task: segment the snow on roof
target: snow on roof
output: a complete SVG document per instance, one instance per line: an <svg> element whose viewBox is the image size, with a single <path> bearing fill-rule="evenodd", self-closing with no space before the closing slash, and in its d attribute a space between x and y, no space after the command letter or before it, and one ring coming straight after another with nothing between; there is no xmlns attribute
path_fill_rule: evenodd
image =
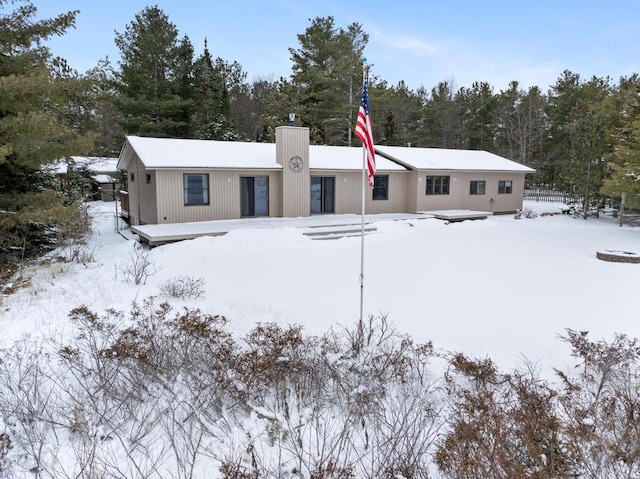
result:
<svg viewBox="0 0 640 479"><path fill-rule="evenodd" d="M118 158L106 157L71 156L67 158L78 167L83 167L92 172L97 173L115 173L119 170L117 168ZM69 162L66 158L64 158L57 161L52 167L50 171L56 174L67 174Z"/></svg>
<svg viewBox="0 0 640 479"><path fill-rule="evenodd" d="M309 153L309 163L310 169L343 170L362 170L363 148L336 146L331 146L311 145ZM406 171L405 167L388 159L381 156L376 156L376 167L377 171Z"/></svg>
<svg viewBox="0 0 640 479"><path fill-rule="evenodd" d="M279 169L283 167L276 162L276 149L274 143L257 143L207 140L152 138L146 137L128 136L127 140L147 168L227 168L258 169Z"/></svg>
<svg viewBox="0 0 640 479"><path fill-rule="evenodd" d="M98 173L103 173L118 172L117 168L118 158L106 157L93 157L75 156L71 156L71 159L78 165L84 166L90 171Z"/></svg>
<svg viewBox="0 0 640 479"><path fill-rule="evenodd" d="M111 175L105 174L100 174L96 175L92 175L92 179L98 183L113 183L116 181Z"/></svg>
<svg viewBox="0 0 640 479"><path fill-rule="evenodd" d="M276 147L274 143L260 143L200 140L155 138L128 136L127 140L147 168L231 168L254 169L282 169L281 165L276 162ZM310 169L343 170L360 170L362 166L362 148L311 145L309 155ZM406 168L381 156L377 161L377 170L405 171Z"/></svg>
<svg viewBox="0 0 640 479"><path fill-rule="evenodd" d="M54 163L49 165L47 165L44 167L47 172L52 173L57 175L60 174L66 174L67 172L68 166L65 160L59 160Z"/></svg>
<svg viewBox="0 0 640 479"><path fill-rule="evenodd" d="M419 170L457 170L480 171L515 171L529 173L536 170L486 151L474 150L465 150L430 148L423 148L388 146L376 146L377 151Z"/></svg>
<svg viewBox="0 0 640 479"><path fill-rule="evenodd" d="M271 143L234 142L226 141L157 138L128 136L127 141L147 168L216 168L239 169L282 169L276 160L276 145ZM376 155L377 171L405 171L406 166L420 170L516 171L528 173L536 170L486 151L378 146L376 148L381 154ZM362 166L362 149L357 147L310 145L309 150L310 169L320 170L360 170Z"/></svg>

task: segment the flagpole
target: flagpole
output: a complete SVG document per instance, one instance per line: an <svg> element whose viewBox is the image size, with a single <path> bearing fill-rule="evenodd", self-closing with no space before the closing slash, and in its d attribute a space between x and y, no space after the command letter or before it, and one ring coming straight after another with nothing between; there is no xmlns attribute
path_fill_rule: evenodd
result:
<svg viewBox="0 0 640 479"><path fill-rule="evenodd" d="M366 146L363 142L362 157L362 178L361 185L362 195L361 202L362 200L361 209L361 250L360 281L360 311L359 316L361 322L363 319L364 291L364 249L365 227L366 192L366 187L365 182L367 181L366 170ZM366 58L362 58L363 72L363 89L364 89L367 76L367 68Z"/></svg>
<svg viewBox="0 0 640 479"><path fill-rule="evenodd" d="M361 102L358 112L358 116L354 133L362 142L363 146L362 173L362 203L361 226L361 259L360 282L360 321L364 320L364 248L365 226L366 193L365 180L372 188L374 185L374 177L376 169L375 154L375 149L372 130L368 89L368 66L365 58L362 59L363 71L363 84Z"/></svg>

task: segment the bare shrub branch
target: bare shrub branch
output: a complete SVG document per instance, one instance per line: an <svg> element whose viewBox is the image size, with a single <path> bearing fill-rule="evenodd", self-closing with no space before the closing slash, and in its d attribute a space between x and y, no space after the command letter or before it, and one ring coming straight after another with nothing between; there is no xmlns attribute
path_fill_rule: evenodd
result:
<svg viewBox="0 0 640 479"><path fill-rule="evenodd" d="M134 249L129 258L128 262L121 264L121 272L129 279L133 280L136 285L142 284L146 284L147 279L157 273L157 269L151 256L151 252L143 246L139 244L135 244Z"/></svg>
<svg viewBox="0 0 640 479"><path fill-rule="evenodd" d="M160 288L161 293L164 295L182 299L196 299L204 296L204 289L205 281L201 278L195 278L187 276L180 276L182 277L172 278L166 281Z"/></svg>

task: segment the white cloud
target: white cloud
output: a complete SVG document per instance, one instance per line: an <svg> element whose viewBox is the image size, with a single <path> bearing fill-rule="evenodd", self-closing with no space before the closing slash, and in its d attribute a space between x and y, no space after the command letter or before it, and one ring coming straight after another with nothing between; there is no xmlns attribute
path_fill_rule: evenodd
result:
<svg viewBox="0 0 640 479"><path fill-rule="evenodd" d="M378 28L374 27L369 27L371 34L375 41L383 46L391 49L407 51L422 56L432 56L440 53L440 49L436 45L417 36L399 36L386 34Z"/></svg>
<svg viewBox="0 0 640 479"><path fill-rule="evenodd" d="M382 40L387 43L390 47L403 50L410 50L419 55L428 56L436 55L439 53L439 49L435 45L420 39L413 37L387 37Z"/></svg>

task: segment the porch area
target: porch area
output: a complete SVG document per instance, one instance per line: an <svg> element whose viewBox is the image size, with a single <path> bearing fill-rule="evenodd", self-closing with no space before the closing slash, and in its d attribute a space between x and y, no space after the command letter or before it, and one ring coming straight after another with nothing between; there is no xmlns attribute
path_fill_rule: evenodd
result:
<svg viewBox="0 0 640 479"><path fill-rule="evenodd" d="M141 242L152 246L204 236L221 236L233 230L241 229L282 228L288 227L301 229L303 234L314 239L335 239L348 236L359 236L362 231L362 217L358 215L316 215L318 216L291 218L276 218L272 217L225 220L168 224L139 225L131 226L131 231L138 235ZM431 219L435 217L428 212L413 214L387 214L365 215L364 220L365 235L376 231L374 223L381 221L397 221Z"/></svg>
<svg viewBox="0 0 640 479"><path fill-rule="evenodd" d="M438 219L453 222L468 220L485 219L489 216L493 216L492 212L477 211L467 210L440 210L438 211L434 211L424 212L425 214L429 214Z"/></svg>

